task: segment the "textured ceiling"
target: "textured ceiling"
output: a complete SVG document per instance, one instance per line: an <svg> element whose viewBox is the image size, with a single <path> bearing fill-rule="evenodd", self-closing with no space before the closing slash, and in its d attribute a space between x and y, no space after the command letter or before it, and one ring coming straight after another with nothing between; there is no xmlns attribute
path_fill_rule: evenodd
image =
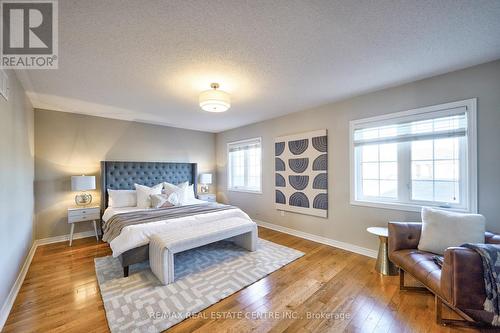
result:
<svg viewBox="0 0 500 333"><path fill-rule="evenodd" d="M234 1L173 1L59 0L59 69L19 71L19 76L35 107L217 132L327 103L358 94L424 78L500 58L500 1L451 0L363 1L354 0L334 1ZM211 82L219 82L222 89L232 93L232 107L227 113L217 114L202 112L197 104L200 91L208 89Z"/></svg>

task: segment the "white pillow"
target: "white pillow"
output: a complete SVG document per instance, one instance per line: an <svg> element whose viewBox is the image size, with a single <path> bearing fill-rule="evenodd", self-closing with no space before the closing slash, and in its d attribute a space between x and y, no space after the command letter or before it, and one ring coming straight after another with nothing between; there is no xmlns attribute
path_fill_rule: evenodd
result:
<svg viewBox="0 0 500 333"><path fill-rule="evenodd" d="M116 208L123 207L133 207L137 206L137 194L135 190L117 190L107 189L109 198L108 203L108 207L112 207Z"/></svg>
<svg viewBox="0 0 500 333"><path fill-rule="evenodd" d="M190 185L185 189L184 194L184 196L182 201L185 203L191 202L195 199L194 189L194 185Z"/></svg>
<svg viewBox="0 0 500 333"><path fill-rule="evenodd" d="M438 254L443 255L445 250L449 247L460 246L465 243L485 243L485 217L479 214L465 214L423 207L422 210L422 230L420 240L418 246L418 250L426 251Z"/></svg>
<svg viewBox="0 0 500 333"><path fill-rule="evenodd" d="M175 193L171 193L170 195L164 194L160 194L150 195L151 199L152 207L155 208L165 208L175 206L179 204L179 200L177 194Z"/></svg>
<svg viewBox="0 0 500 333"><path fill-rule="evenodd" d="M151 206L151 195L160 194L161 194L163 186L163 183L150 187L144 185L134 184L137 192L137 207L142 208L150 208Z"/></svg>
<svg viewBox="0 0 500 333"><path fill-rule="evenodd" d="M163 182L164 188L163 193L165 194L169 194L176 193L179 199L179 205L184 205L188 204L193 201L194 198L195 200L194 189L194 185L189 185L189 183L188 182L184 182L178 185L174 185L170 183L165 182L164 184Z"/></svg>
<svg viewBox="0 0 500 333"><path fill-rule="evenodd" d="M176 192L178 192L180 188L181 189L183 190L188 187L189 183L188 181L176 185L166 182L164 182L163 185L164 190L163 191L164 194L170 194Z"/></svg>

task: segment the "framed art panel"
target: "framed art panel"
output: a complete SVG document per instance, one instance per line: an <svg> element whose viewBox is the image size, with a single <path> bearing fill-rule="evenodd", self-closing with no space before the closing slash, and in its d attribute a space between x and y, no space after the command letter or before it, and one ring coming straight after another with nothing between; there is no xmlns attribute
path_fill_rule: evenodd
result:
<svg viewBox="0 0 500 333"><path fill-rule="evenodd" d="M328 176L327 171L328 167L327 134L327 129L279 137L275 139L275 201L276 209L310 215L324 217L328 217Z"/></svg>

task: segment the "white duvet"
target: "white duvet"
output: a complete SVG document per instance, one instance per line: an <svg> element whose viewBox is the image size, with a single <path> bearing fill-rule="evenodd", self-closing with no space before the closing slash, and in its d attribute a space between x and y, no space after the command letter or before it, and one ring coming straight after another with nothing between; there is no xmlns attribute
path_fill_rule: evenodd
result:
<svg viewBox="0 0 500 333"><path fill-rule="evenodd" d="M135 248L148 244L151 236L161 233L173 233L188 226L196 226L203 228L211 223L227 219L240 220L245 223L252 221L248 215L238 208L210 213L201 214L185 217L142 224L128 226L122 229L121 234L109 243L113 253L113 257L117 257L124 252L129 250ZM106 223L113 215L121 213L145 210L137 207L131 207L111 208L106 209L103 215L103 221Z"/></svg>

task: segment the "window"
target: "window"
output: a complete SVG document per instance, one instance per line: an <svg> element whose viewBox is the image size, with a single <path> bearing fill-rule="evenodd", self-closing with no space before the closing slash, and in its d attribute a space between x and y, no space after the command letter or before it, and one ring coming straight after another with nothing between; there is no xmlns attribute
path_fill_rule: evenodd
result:
<svg viewBox="0 0 500 333"><path fill-rule="evenodd" d="M254 192L261 193L261 138L255 138L236 142L228 143L228 189L233 191Z"/></svg>
<svg viewBox="0 0 500 333"><path fill-rule="evenodd" d="M476 147L476 99L467 100L411 110L383 116L353 121L350 123L351 145L351 204L416 211L422 206L436 206L460 211L475 212L477 208Z"/></svg>
<svg viewBox="0 0 500 333"><path fill-rule="evenodd" d="M361 148L361 159L360 163L361 175L361 187L364 197L372 197L397 198L397 144L382 144L380 145L367 145Z"/></svg>

